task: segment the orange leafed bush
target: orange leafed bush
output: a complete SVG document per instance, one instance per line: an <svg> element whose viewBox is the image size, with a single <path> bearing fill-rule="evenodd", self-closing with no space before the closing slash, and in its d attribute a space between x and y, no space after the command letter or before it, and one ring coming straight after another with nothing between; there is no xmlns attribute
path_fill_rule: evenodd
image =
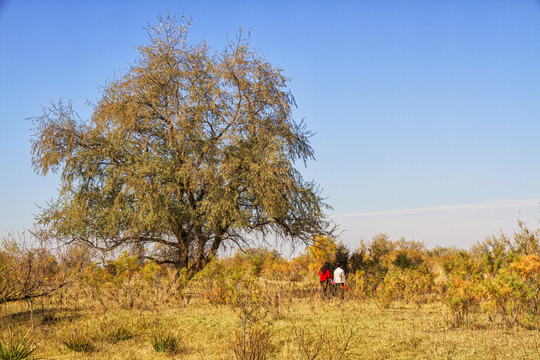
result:
<svg viewBox="0 0 540 360"><path fill-rule="evenodd" d="M512 267L520 272L521 276L525 279L536 276L540 273L540 259L537 255L533 254L525 255L520 257L520 259L510 264Z"/></svg>

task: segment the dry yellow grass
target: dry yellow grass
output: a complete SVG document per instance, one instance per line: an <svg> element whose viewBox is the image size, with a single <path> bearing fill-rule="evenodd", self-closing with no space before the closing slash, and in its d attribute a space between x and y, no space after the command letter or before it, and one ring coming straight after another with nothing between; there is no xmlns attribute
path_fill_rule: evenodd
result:
<svg viewBox="0 0 540 360"><path fill-rule="evenodd" d="M437 304L425 305L421 307L395 303L388 308L379 308L377 303L336 299L324 300L315 297L301 300L289 299L280 301L280 305L257 306L259 319L247 324L255 326L269 325L271 333L267 359L303 359L310 355L317 359L540 359L540 332L532 330L486 326L479 328L450 328L446 321L444 306ZM36 351L34 355L41 359L224 359L234 358L235 334L242 334L242 308L228 305L213 305L197 302L182 306L159 306L150 310L132 309L118 309L102 311L59 309L36 306L34 313ZM23 303L3 308L1 324L4 331L8 324L18 331L31 331L30 315ZM161 331L176 335L182 349L176 354L156 352L152 346L152 338ZM76 334L92 343L93 350L88 352L75 352L67 348L63 342L69 334ZM120 327L128 330L132 336L126 340L116 340L112 332ZM279 306L279 312L272 310L271 306Z"/></svg>

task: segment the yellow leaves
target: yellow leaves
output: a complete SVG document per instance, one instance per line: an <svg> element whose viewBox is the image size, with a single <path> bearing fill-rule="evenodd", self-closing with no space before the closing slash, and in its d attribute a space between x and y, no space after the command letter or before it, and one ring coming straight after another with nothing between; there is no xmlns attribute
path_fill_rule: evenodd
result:
<svg viewBox="0 0 540 360"><path fill-rule="evenodd" d="M539 275L540 273L540 259L537 255L532 254L528 255L522 255L519 260L515 261L516 262L511 263L511 267L517 270L521 275L524 279Z"/></svg>
<svg viewBox="0 0 540 360"><path fill-rule="evenodd" d="M498 281L496 285L497 286L497 290L500 296L504 297L512 293L513 290L507 282Z"/></svg>
<svg viewBox="0 0 540 360"><path fill-rule="evenodd" d="M157 262L151 261L147 261L142 270L142 274L147 281L155 280L161 270L161 266L156 263Z"/></svg>
<svg viewBox="0 0 540 360"><path fill-rule="evenodd" d="M321 267L324 262L333 262L335 255L336 245L336 241L333 237L327 236L318 235L313 237L312 243L308 250L309 255L313 262L309 265L310 271L315 272Z"/></svg>

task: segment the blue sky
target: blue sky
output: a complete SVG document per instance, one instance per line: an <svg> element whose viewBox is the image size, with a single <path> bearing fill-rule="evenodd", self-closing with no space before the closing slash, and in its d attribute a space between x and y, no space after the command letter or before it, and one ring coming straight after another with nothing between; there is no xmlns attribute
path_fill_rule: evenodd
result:
<svg viewBox="0 0 540 360"><path fill-rule="evenodd" d="M298 104L294 115L317 134L311 139L316 158L301 170L306 178L316 181L333 209L330 213L345 231L341 239L353 249L379 232L387 232L394 239L404 237L425 242L428 246L453 245L467 248L476 241L501 231L513 232L519 217L537 229L540 194L540 141L540 2L536 1L283 1L52 1L0 0L0 202L0 235L32 227L34 214L57 194L58 178L54 176L40 177L32 171L30 150L31 122L25 119L41 114L41 108L61 99L71 100L83 119L91 114L86 102L99 99L100 87L124 72L137 56L135 46L148 42L144 27L160 13L182 14L194 20L189 39L195 43L206 39L214 49L222 49L227 38L236 36L240 27L251 32L251 45L267 54L267 58L291 78L290 88Z"/></svg>

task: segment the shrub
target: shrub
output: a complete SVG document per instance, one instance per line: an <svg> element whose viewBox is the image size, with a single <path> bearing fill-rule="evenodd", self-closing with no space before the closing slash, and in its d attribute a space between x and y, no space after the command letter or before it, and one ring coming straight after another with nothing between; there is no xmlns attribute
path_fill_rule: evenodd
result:
<svg viewBox="0 0 540 360"><path fill-rule="evenodd" d="M491 317L495 316L500 318L507 327L517 325L522 325L526 327L538 327L540 312L540 257L531 254L519 256L516 260L512 262L505 268L498 270L494 276L487 277L484 283L486 291L486 301L484 305L484 309Z"/></svg>
<svg viewBox="0 0 540 360"><path fill-rule="evenodd" d="M296 359L307 360L317 360L322 353L324 347L328 340L328 336L327 332L323 330L317 332L305 329L293 323L292 326L292 344L294 347L294 354Z"/></svg>
<svg viewBox="0 0 540 360"><path fill-rule="evenodd" d="M235 332L233 347L234 358L238 360L261 360L266 359L270 351L272 334L270 328L266 326L251 326L246 329L237 329Z"/></svg>
<svg viewBox="0 0 540 360"><path fill-rule="evenodd" d="M483 272L480 265L465 251L461 251L448 258L443 265L446 275L446 279L443 297L443 302L448 306L450 315L448 321L454 326L471 325L471 320L470 315L480 307L480 302L485 296L481 282Z"/></svg>
<svg viewBox="0 0 540 360"><path fill-rule="evenodd" d="M427 266L423 265L416 269L394 267L389 270L379 290L379 295L384 305L388 305L393 301L397 300L416 303L418 305L428 302L434 290L434 277L430 272Z"/></svg>
<svg viewBox="0 0 540 360"><path fill-rule="evenodd" d="M267 313L262 304L264 299L262 289L256 279L251 277L246 277L239 282L235 289L233 305L237 309L239 320L239 326L234 333L234 340L232 346L233 355L236 360L262 360L267 358L271 349L271 340L272 338L271 325L267 317Z"/></svg>

